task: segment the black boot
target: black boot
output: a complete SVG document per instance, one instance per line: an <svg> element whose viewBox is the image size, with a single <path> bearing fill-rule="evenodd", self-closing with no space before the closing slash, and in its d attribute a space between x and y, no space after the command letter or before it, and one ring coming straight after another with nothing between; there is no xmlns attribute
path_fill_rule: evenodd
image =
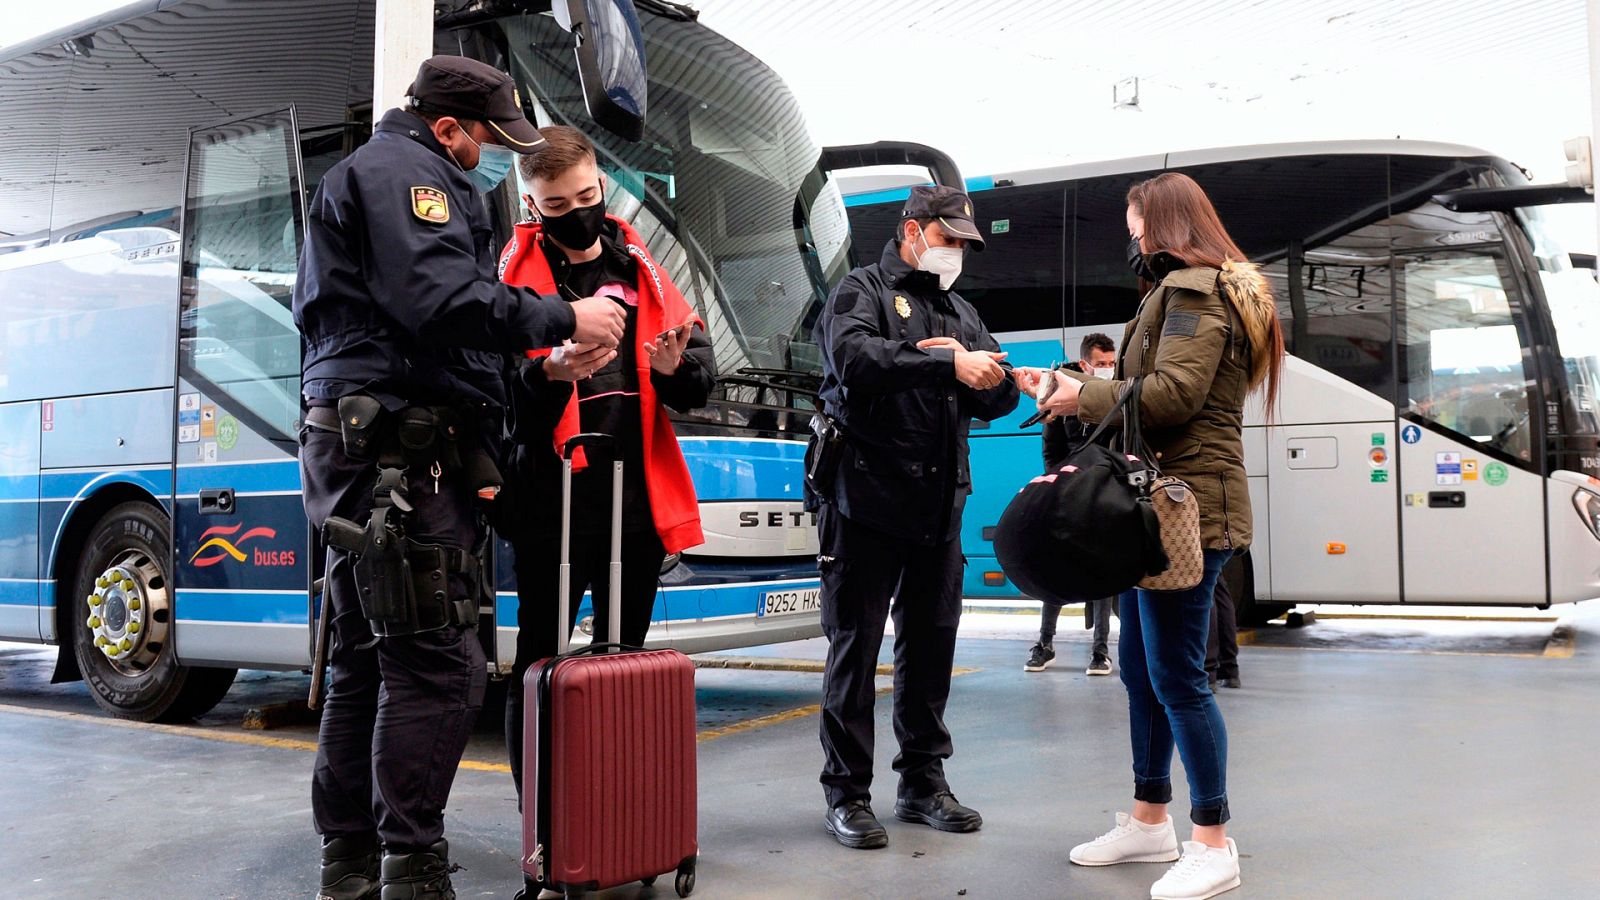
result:
<svg viewBox="0 0 1600 900"><path fill-rule="evenodd" d="M886 831L877 819L866 799L854 799L843 802L829 810L825 818L826 829L844 846L856 849L874 849L886 846L888 842Z"/></svg>
<svg viewBox="0 0 1600 900"><path fill-rule="evenodd" d="M322 846L321 885L316 900L378 900L381 887L379 873L380 855L376 835L324 838Z"/></svg>
<svg viewBox="0 0 1600 900"><path fill-rule="evenodd" d="M461 867L448 863L448 842L442 839L425 851L406 853L387 852L382 859L382 889L381 900L456 900L449 875Z"/></svg>

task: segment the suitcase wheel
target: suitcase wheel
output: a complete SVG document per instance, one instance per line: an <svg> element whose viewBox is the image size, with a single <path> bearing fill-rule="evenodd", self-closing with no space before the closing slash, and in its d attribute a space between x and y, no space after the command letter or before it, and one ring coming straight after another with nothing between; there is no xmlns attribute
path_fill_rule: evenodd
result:
<svg viewBox="0 0 1600 900"><path fill-rule="evenodd" d="M640 880L641 884L646 887L652 887L657 880L657 876L651 876Z"/></svg>
<svg viewBox="0 0 1600 900"><path fill-rule="evenodd" d="M679 870L676 876L674 886L679 898L688 898L694 889L696 876L693 868Z"/></svg>

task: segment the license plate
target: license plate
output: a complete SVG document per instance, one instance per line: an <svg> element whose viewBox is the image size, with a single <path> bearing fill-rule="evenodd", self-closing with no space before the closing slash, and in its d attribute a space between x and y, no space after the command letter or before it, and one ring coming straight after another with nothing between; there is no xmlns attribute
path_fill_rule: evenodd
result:
<svg viewBox="0 0 1600 900"><path fill-rule="evenodd" d="M758 617L764 617L821 612L820 587L796 590L770 591L763 593L757 612Z"/></svg>

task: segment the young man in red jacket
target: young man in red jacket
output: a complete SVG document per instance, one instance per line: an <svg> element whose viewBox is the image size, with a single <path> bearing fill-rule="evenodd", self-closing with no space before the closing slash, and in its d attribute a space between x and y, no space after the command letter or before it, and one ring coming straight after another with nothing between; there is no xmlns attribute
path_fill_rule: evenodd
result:
<svg viewBox="0 0 1600 900"><path fill-rule="evenodd" d="M683 411L704 406L714 383L714 358L697 315L646 250L643 238L626 221L606 214L605 187L590 140L573 127L551 126L540 129L546 144L520 160L526 204L537 220L519 224L501 259L501 277L508 285L532 287L554 303L609 296L627 312L625 333L617 348L569 342L551 351L534 351L518 363L510 379L513 456L506 475L523 521L503 529L514 548L519 601L517 656L508 686L506 735L513 774L521 794L523 675L532 663L556 653L560 516L560 448L575 433L598 432L613 435L624 463L621 642L638 647L647 636L663 558L703 542L696 495L666 408ZM588 466L581 449L574 459L570 613L573 620L586 587L595 599L594 634L607 635L612 474L610 465Z"/></svg>

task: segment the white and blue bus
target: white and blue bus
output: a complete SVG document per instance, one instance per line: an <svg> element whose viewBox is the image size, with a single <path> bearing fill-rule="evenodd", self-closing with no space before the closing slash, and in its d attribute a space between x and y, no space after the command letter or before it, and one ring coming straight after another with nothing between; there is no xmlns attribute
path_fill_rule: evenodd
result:
<svg viewBox="0 0 1600 900"><path fill-rule="evenodd" d="M826 165L872 162L883 149L815 147L790 92L766 65L697 21L693 10L660 0L558 0L469 3L417 0L149 0L0 53L0 640L58 643L57 680L83 678L102 707L121 717L179 719L201 714L224 695L238 668L307 668L321 557L302 513L296 450L302 342L289 314L305 201L325 171L369 137L373 116L396 104L417 63L432 51L471 55L512 72L533 120L581 127L597 144L611 211L630 220L708 325L722 379L709 407L676 423L700 498L707 540L664 566L649 642L694 651L795 639L819 634L815 528L801 507L801 467L816 357L805 316L846 270L850 242L844 205ZM497 546L498 601L482 630L491 665L506 670L513 655L516 600L504 543ZM514 182L487 198L502 244L521 215ZM640 140L619 138L607 97L629 101L644 121Z"/></svg>
<svg viewBox="0 0 1600 900"><path fill-rule="evenodd" d="M1184 171L1205 188L1239 246L1262 266L1274 289L1289 350L1280 407L1269 421L1258 406L1246 411L1245 456L1256 523L1254 547L1229 571L1243 622L1259 623L1299 603L1546 605L1600 597L1600 305L1591 257L1572 258L1555 242L1541 206L1593 200L1580 189L1530 184L1523 170L1480 149L1422 142L1385 141L1274 145L1186 152L967 180L988 236L986 253L969 256L959 290L973 302L1015 363L1037 365L1074 359L1083 335L1100 330L1118 342L1141 297L1126 261L1125 197L1132 184L1164 171ZM1019 595L995 562L990 531L1018 487L1041 466L1039 430L1019 428L1029 410L1021 409L971 437L974 495L966 513L967 596L1001 598ZM846 199L858 246L890 236L907 189L882 180L853 182Z"/></svg>

